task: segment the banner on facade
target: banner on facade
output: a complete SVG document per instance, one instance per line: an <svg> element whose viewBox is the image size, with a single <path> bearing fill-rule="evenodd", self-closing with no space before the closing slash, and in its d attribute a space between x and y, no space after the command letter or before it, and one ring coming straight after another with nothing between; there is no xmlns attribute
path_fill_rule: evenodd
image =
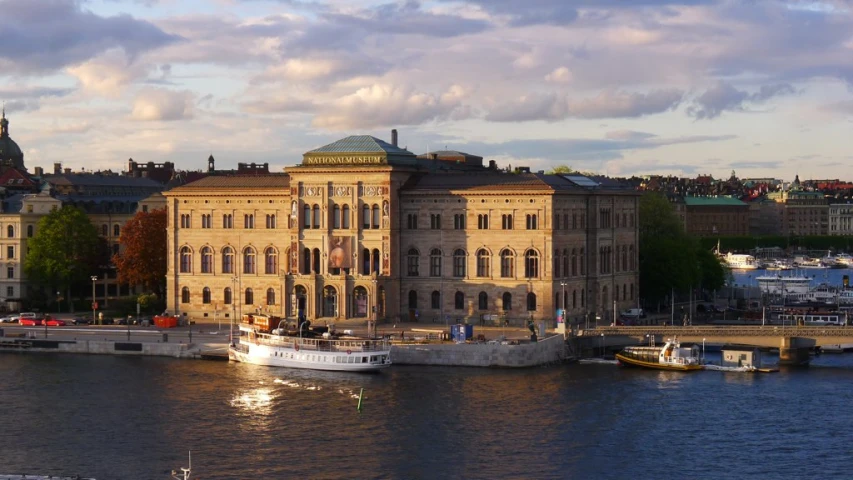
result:
<svg viewBox="0 0 853 480"><path fill-rule="evenodd" d="M328 266L330 269L341 268L352 268L352 236L331 236L329 240Z"/></svg>

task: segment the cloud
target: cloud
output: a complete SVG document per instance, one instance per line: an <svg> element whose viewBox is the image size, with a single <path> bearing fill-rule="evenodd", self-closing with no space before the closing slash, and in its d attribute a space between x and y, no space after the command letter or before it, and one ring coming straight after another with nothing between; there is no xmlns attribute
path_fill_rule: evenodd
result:
<svg viewBox="0 0 853 480"><path fill-rule="evenodd" d="M280 63L270 66L262 74L251 79L254 84L282 82L286 81L290 83L308 83L316 87L318 83L332 82L361 75L380 75L391 69L393 65L381 59L372 59L356 52L346 53L336 53L316 54L308 56L290 58Z"/></svg>
<svg viewBox="0 0 853 480"><path fill-rule="evenodd" d="M376 34L420 35L434 37L453 37L480 32L490 27L489 23L483 20L466 18L460 16L424 11L418 1L409 0L402 3L387 3L378 6L349 13L326 13L323 18L333 24L346 28L354 28Z"/></svg>
<svg viewBox="0 0 853 480"><path fill-rule="evenodd" d="M283 113L301 113L312 112L317 109L317 105L310 100L285 95L278 97L266 97L249 101L243 104L243 110L249 113L260 114Z"/></svg>
<svg viewBox="0 0 853 480"><path fill-rule="evenodd" d="M76 66L66 68L67 72L78 80L85 90L95 94L110 97L117 97L123 92L125 87L137 79L145 77L148 69L143 65L129 63L122 51L112 50L102 56L85 62Z"/></svg>
<svg viewBox="0 0 853 480"><path fill-rule="evenodd" d="M678 89L655 90L648 93L630 93L612 89L608 89L591 98L575 101L570 99L564 94L553 93L547 94L534 94L522 97L515 101L497 106L486 116L486 120L500 122L514 122L538 120L557 121L569 118L598 119L603 118L638 117L662 112L676 108L681 102L684 93Z"/></svg>
<svg viewBox="0 0 853 480"><path fill-rule="evenodd" d="M87 121L83 121L72 123L65 122L48 128L47 132L52 135L65 134L78 134L85 133L92 129L93 125Z"/></svg>
<svg viewBox="0 0 853 480"><path fill-rule="evenodd" d="M617 131L610 131L605 134L605 138L611 140L644 140L656 137L656 135L654 134L643 132L627 130L619 130Z"/></svg>
<svg viewBox="0 0 853 480"><path fill-rule="evenodd" d="M193 95L187 91L177 91L155 88L150 88L141 90L134 100L131 117L136 120L149 121L171 121L191 118L193 114Z"/></svg>
<svg viewBox="0 0 853 480"><path fill-rule="evenodd" d="M572 78L572 73L568 68L563 66L555 69L550 73L545 76L545 81L553 83L567 83L571 82Z"/></svg>
<svg viewBox="0 0 853 480"><path fill-rule="evenodd" d="M83 2L76 0L0 0L0 30L3 34L3 47L0 51L0 70L16 72L32 72L49 71L86 61L110 49L121 47L130 57L178 41L179 37L166 33L151 23L125 15L103 17L82 8Z"/></svg>
<svg viewBox="0 0 853 480"><path fill-rule="evenodd" d="M737 111L745 111L748 104L760 104L776 96L793 94L797 91L789 84L764 85L757 91L751 94L746 91L738 90L730 84L723 82L719 82L714 86L708 89L698 97L694 99L692 105L688 107L687 114L698 119L712 119L721 115L724 110Z"/></svg>
<svg viewBox="0 0 853 480"><path fill-rule="evenodd" d="M55 98L64 97L74 92L74 89L68 88L47 87L39 86L27 86L13 87L9 86L0 88L0 98L5 99L13 99L5 103L5 107L8 112L21 112L36 111L41 108L41 100L45 98Z"/></svg>
<svg viewBox="0 0 853 480"><path fill-rule="evenodd" d="M467 94L465 89L456 85L450 87L444 93L437 95L416 91L412 88L385 84L375 84L358 90L354 93L340 98L324 107L311 123L317 127L337 130L374 128L382 126L415 125L438 119L465 117L469 115L462 102Z"/></svg>

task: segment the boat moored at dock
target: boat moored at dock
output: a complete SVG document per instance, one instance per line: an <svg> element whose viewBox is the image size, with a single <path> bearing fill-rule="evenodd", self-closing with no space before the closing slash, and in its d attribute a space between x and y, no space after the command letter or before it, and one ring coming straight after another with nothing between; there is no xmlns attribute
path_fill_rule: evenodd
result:
<svg viewBox="0 0 853 480"><path fill-rule="evenodd" d="M355 336L346 331L342 334L327 327L311 328L308 321L300 322L298 330L289 330L284 320L263 315L244 315L239 327L240 337L233 340L229 348L229 356L231 360L259 365L333 371L367 372L379 370L391 366L390 349L390 340L382 338L369 338ZM276 324L278 328L270 328Z"/></svg>
<svg viewBox="0 0 853 480"><path fill-rule="evenodd" d="M633 346L625 347L620 353L616 354L616 358L620 365L640 367L663 370L692 371L702 369L698 346L686 347L681 347L680 343L676 340L668 340L661 346Z"/></svg>

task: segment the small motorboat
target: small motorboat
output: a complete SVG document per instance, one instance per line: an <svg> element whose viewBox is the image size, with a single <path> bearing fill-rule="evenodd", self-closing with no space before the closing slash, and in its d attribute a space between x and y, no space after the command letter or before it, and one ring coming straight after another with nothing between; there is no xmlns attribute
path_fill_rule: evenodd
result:
<svg viewBox="0 0 853 480"><path fill-rule="evenodd" d="M682 347L676 339L666 341L662 346L633 346L625 347L620 353L616 354L616 358L620 365L627 366L633 366L663 370L690 371L703 369L700 359L698 346Z"/></svg>

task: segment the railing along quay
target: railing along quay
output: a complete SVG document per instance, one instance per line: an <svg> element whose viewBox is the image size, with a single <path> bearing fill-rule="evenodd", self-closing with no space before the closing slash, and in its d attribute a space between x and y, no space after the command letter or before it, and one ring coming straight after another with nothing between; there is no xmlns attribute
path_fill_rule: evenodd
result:
<svg viewBox="0 0 853 480"><path fill-rule="evenodd" d="M648 334L668 336L773 336L798 336L849 337L853 338L853 326L816 327L810 326L791 326L768 325L764 326L637 326L599 327L590 330L582 331L580 336L620 335L641 336Z"/></svg>

